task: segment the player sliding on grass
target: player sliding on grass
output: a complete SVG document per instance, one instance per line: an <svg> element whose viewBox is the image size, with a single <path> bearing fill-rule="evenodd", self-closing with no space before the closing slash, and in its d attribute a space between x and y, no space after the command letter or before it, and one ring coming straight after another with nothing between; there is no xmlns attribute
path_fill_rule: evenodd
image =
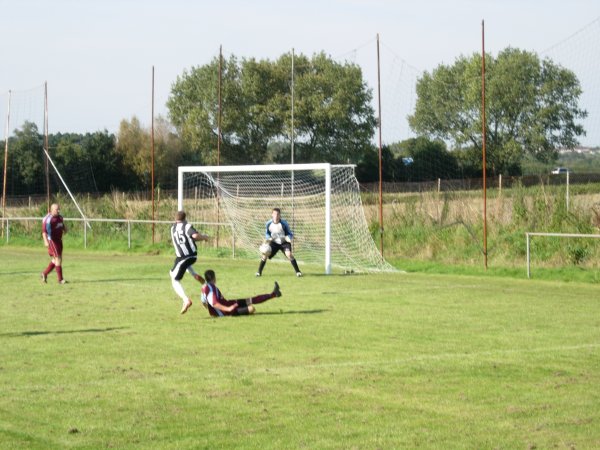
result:
<svg viewBox="0 0 600 450"><path fill-rule="evenodd" d="M293 238L293 234L287 222L281 218L281 212L279 208L272 209L272 219L266 222L265 243L260 246L261 255L261 259L256 276L261 277L266 261L276 255L278 251L282 250L292 265L298 277L303 276L292 253L292 248L291 243Z"/></svg>
<svg viewBox="0 0 600 450"><path fill-rule="evenodd" d="M212 270L208 270L204 273L205 283L202 287L201 299L203 304L208 310L210 315L215 317L226 316L250 315L255 313L254 304L262 303L268 300L282 295L278 283L275 282L273 292L243 299L233 300L226 300L216 285L216 273Z"/></svg>
<svg viewBox="0 0 600 450"><path fill-rule="evenodd" d="M65 284L67 281L63 278L62 267L62 253L63 249L62 236L68 231L63 221L63 218L60 214L60 206L56 203L51 205L50 212L44 218L42 224L42 235L45 247L47 247L49 256L51 257L51 261L45 270L41 274L41 281L46 284L48 275L52 270L56 269L59 284Z"/></svg>
<svg viewBox="0 0 600 450"><path fill-rule="evenodd" d="M210 237L200 233L190 224L186 220L186 213L183 211L178 211L176 215L176 223L171 226L171 236L176 255L173 267L170 272L173 287L178 296L182 299L183 303L181 314L185 314L192 305L192 300L186 294L180 281L187 270L197 281L204 283L204 279L194 271L193 266L197 259L197 248L195 242L202 240L207 241Z"/></svg>

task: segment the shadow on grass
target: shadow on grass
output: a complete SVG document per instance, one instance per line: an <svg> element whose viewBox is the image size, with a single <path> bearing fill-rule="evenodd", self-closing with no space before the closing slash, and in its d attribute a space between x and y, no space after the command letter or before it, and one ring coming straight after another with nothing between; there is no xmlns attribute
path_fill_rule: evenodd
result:
<svg viewBox="0 0 600 450"><path fill-rule="evenodd" d="M96 279L76 280L76 284L99 283L107 283L120 282L143 281L162 281L169 280L169 278L161 277L148 277L144 278L122 278L100 279Z"/></svg>
<svg viewBox="0 0 600 450"><path fill-rule="evenodd" d="M329 310L323 309L316 309L314 310L287 311L279 310L281 311L272 311L262 312L257 310L255 314L251 315L229 316L222 316L225 317L230 317L239 319L260 316L278 315L301 314L316 314L323 313ZM209 316L205 316L205 319L211 320L214 319L218 319L218 317Z"/></svg>
<svg viewBox="0 0 600 450"><path fill-rule="evenodd" d="M69 330L47 331L27 331L7 333L0 333L0 337L26 337L35 336L57 334L55 335L64 334L87 333L101 333L124 329L128 327L111 327L107 328L97 328L77 330Z"/></svg>
<svg viewBox="0 0 600 450"><path fill-rule="evenodd" d="M269 311L263 312L258 310L258 307L255 315L259 316L268 315L275 315L298 314L317 314L322 313L327 311L329 310L323 309L306 310L292 311Z"/></svg>

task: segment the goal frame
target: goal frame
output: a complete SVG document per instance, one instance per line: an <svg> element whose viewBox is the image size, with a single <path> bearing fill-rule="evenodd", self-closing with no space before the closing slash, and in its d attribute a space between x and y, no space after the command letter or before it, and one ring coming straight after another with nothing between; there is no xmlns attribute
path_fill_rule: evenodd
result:
<svg viewBox="0 0 600 450"><path fill-rule="evenodd" d="M324 265L326 274L331 274L332 267L331 266L331 169L332 165L329 163L312 163L308 164L282 164L260 165L242 165L220 166L178 166L178 179L177 198L178 210L183 210L183 178L185 173L217 172L260 172L275 171L282 172L291 171L289 172L308 170L324 170L325 176L325 241L324 245L325 249L325 258ZM342 166L355 167L355 165L335 165Z"/></svg>

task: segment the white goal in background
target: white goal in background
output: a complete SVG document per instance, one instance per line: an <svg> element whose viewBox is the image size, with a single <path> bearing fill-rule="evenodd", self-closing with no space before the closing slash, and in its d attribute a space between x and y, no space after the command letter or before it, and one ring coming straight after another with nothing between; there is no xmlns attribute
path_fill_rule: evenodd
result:
<svg viewBox="0 0 600 450"><path fill-rule="evenodd" d="M273 207L281 208L283 219L287 220L294 234L294 254L299 262L324 264L326 274L331 273L333 267L348 271L363 272L394 271L393 267L384 260L378 251L368 229L353 165L295 164L241 166L190 166L178 167L178 209L187 211L188 221L221 221L223 216L232 224L236 240L236 246L258 256L258 247L264 238L266 221L270 219Z"/></svg>

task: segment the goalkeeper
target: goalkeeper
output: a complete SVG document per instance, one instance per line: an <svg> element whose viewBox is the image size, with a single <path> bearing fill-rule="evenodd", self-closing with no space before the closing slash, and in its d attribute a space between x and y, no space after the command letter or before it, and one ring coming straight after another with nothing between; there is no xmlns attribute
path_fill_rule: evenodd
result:
<svg viewBox="0 0 600 450"><path fill-rule="evenodd" d="M291 243L293 238L293 234L287 222L281 218L281 212L279 208L272 209L272 219L266 222L265 243L260 246L261 258L258 270L255 275L258 277L262 276L262 272L267 261L277 254L278 251L283 251L295 270L297 277L302 277L302 273L299 268L297 262L292 253L292 248Z"/></svg>

